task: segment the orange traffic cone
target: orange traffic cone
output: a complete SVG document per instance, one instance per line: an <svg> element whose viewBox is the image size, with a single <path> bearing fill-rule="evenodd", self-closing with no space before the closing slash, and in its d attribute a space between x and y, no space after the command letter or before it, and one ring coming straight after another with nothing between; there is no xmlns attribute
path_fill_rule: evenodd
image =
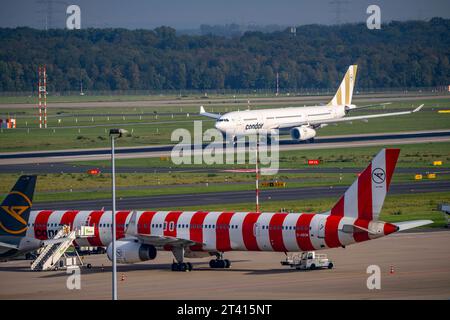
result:
<svg viewBox="0 0 450 320"><path fill-rule="evenodd" d="M390 274L394 274L394 268L391 264L390 269Z"/></svg>

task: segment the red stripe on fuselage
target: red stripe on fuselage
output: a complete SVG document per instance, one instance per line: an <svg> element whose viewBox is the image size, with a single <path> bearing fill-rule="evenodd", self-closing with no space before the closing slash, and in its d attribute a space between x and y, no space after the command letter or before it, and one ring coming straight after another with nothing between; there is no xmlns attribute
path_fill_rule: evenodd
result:
<svg viewBox="0 0 450 320"><path fill-rule="evenodd" d="M166 216L164 221L164 225L165 227L163 231L164 236L172 237L176 237L177 235L177 223L178 219L182 212L180 211L172 211L174 212L169 212ZM163 250L172 250L172 246L170 245L165 245Z"/></svg>
<svg viewBox="0 0 450 320"><path fill-rule="evenodd" d="M343 217L337 216L328 216L325 227L325 241L326 245L330 248L333 248L342 246L342 245L339 239L338 232L339 223Z"/></svg>
<svg viewBox="0 0 450 320"><path fill-rule="evenodd" d="M372 196L372 165L370 164L360 175L358 179L358 219L372 220L373 215Z"/></svg>
<svg viewBox="0 0 450 320"><path fill-rule="evenodd" d="M272 216L272 217L269 224L269 237L271 245L274 251L277 251L286 252L287 250L284 244L283 239L283 232L282 228L285 217L286 219L287 213L277 213Z"/></svg>
<svg viewBox="0 0 450 320"><path fill-rule="evenodd" d="M258 251L260 250L257 244L257 240L256 240L254 227L257 220L260 215L260 213L248 213L245 217L243 221L242 229L243 239L244 244L247 250L252 251Z"/></svg>
<svg viewBox="0 0 450 320"><path fill-rule="evenodd" d="M66 211L63 215L61 219L60 224L70 226L71 230L73 229L73 225L75 218L79 211L78 211L72 210L74 211Z"/></svg>
<svg viewBox="0 0 450 320"><path fill-rule="evenodd" d="M61 225L66 225L70 226L70 229L73 230L73 224L77 214L80 211L74 210L70 211L66 211L63 215L61 219ZM74 239L73 243L76 248L78 245Z"/></svg>
<svg viewBox="0 0 450 320"><path fill-rule="evenodd" d="M47 227L48 221L50 216L53 211L40 211L37 215L34 224L34 232L36 239L43 240L47 240L48 238Z"/></svg>
<svg viewBox="0 0 450 320"><path fill-rule="evenodd" d="M231 249L230 232L229 233L230 227L230 223L231 219L234 214L234 212L225 212L220 214L217 220L216 229L215 227L216 233L216 247L218 251L230 251Z"/></svg>
<svg viewBox="0 0 450 320"><path fill-rule="evenodd" d="M156 213L156 211L144 211L140 216L138 221L137 232L140 234L150 234L151 232L151 223L153 218Z"/></svg>
<svg viewBox="0 0 450 320"><path fill-rule="evenodd" d="M296 237L297 243L301 251L306 251L315 250L311 242L310 237L310 227L311 221L313 218L315 214L301 214L297 221L296 226Z"/></svg>
<svg viewBox="0 0 450 320"><path fill-rule="evenodd" d="M354 234L353 235L356 242L360 242L370 240L369 236L367 231L363 231L355 228ZM357 219L354 223L356 225L366 229L368 228L369 222L368 220Z"/></svg>
<svg viewBox="0 0 450 320"><path fill-rule="evenodd" d="M87 239L90 245L93 246L103 246L103 245L100 239L99 232L99 222L104 212L105 211L92 211L89 215L88 219L89 225L90 226L94 227L94 236L92 237L88 237Z"/></svg>
<svg viewBox="0 0 450 320"><path fill-rule="evenodd" d="M128 214L129 216L130 211L121 211L116 213L116 240L119 239L123 238L125 236L125 232L126 228L125 224Z"/></svg>
<svg viewBox="0 0 450 320"><path fill-rule="evenodd" d="M164 236L176 237L177 233L177 223L178 219L182 212L180 211L172 211L174 212L169 212L166 216L164 221L165 223Z"/></svg>
<svg viewBox="0 0 450 320"><path fill-rule="evenodd" d="M194 214L191 219L189 226L190 240L195 242L202 243L203 243L203 230L201 227L208 212L204 212L200 211L195 213ZM202 245L194 245L189 248L193 251L198 251L202 250Z"/></svg>

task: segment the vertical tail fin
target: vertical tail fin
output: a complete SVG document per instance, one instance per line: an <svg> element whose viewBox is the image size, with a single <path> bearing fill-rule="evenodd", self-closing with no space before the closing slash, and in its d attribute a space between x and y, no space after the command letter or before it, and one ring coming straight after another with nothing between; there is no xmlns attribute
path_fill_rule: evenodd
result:
<svg viewBox="0 0 450 320"><path fill-rule="evenodd" d="M357 65L351 65L348 69L335 95L332 100L327 105L350 105L352 100L353 91L356 79Z"/></svg>
<svg viewBox="0 0 450 320"><path fill-rule="evenodd" d="M26 230L33 198L36 181L36 175L31 175L29 176L21 176L4 200L0 205L0 236L4 236L8 235L13 236L21 236L25 235Z"/></svg>
<svg viewBox="0 0 450 320"><path fill-rule="evenodd" d="M398 158L400 149L382 149L374 158L368 166L359 176L331 210L331 215L352 217L367 220L378 220L392 177Z"/></svg>

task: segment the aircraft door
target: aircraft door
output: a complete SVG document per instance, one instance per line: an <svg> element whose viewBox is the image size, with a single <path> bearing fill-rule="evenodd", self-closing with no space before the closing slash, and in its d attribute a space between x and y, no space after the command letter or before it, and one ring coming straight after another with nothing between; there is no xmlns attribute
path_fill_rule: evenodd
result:
<svg viewBox="0 0 450 320"><path fill-rule="evenodd" d="M260 233L260 225L259 223L255 223L254 226L253 232L255 237L259 237Z"/></svg>
<svg viewBox="0 0 450 320"><path fill-rule="evenodd" d="M326 219L325 218L321 218L318 223L318 230L317 232L318 238L324 238L325 236L325 223Z"/></svg>

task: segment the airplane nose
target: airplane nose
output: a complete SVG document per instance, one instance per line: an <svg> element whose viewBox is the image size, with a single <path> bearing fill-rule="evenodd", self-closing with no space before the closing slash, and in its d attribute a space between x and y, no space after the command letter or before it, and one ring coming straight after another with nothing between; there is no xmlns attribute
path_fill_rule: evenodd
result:
<svg viewBox="0 0 450 320"><path fill-rule="evenodd" d="M215 124L215 128L219 130L219 131L223 131L224 130L223 125L223 123L221 122L216 122Z"/></svg>

